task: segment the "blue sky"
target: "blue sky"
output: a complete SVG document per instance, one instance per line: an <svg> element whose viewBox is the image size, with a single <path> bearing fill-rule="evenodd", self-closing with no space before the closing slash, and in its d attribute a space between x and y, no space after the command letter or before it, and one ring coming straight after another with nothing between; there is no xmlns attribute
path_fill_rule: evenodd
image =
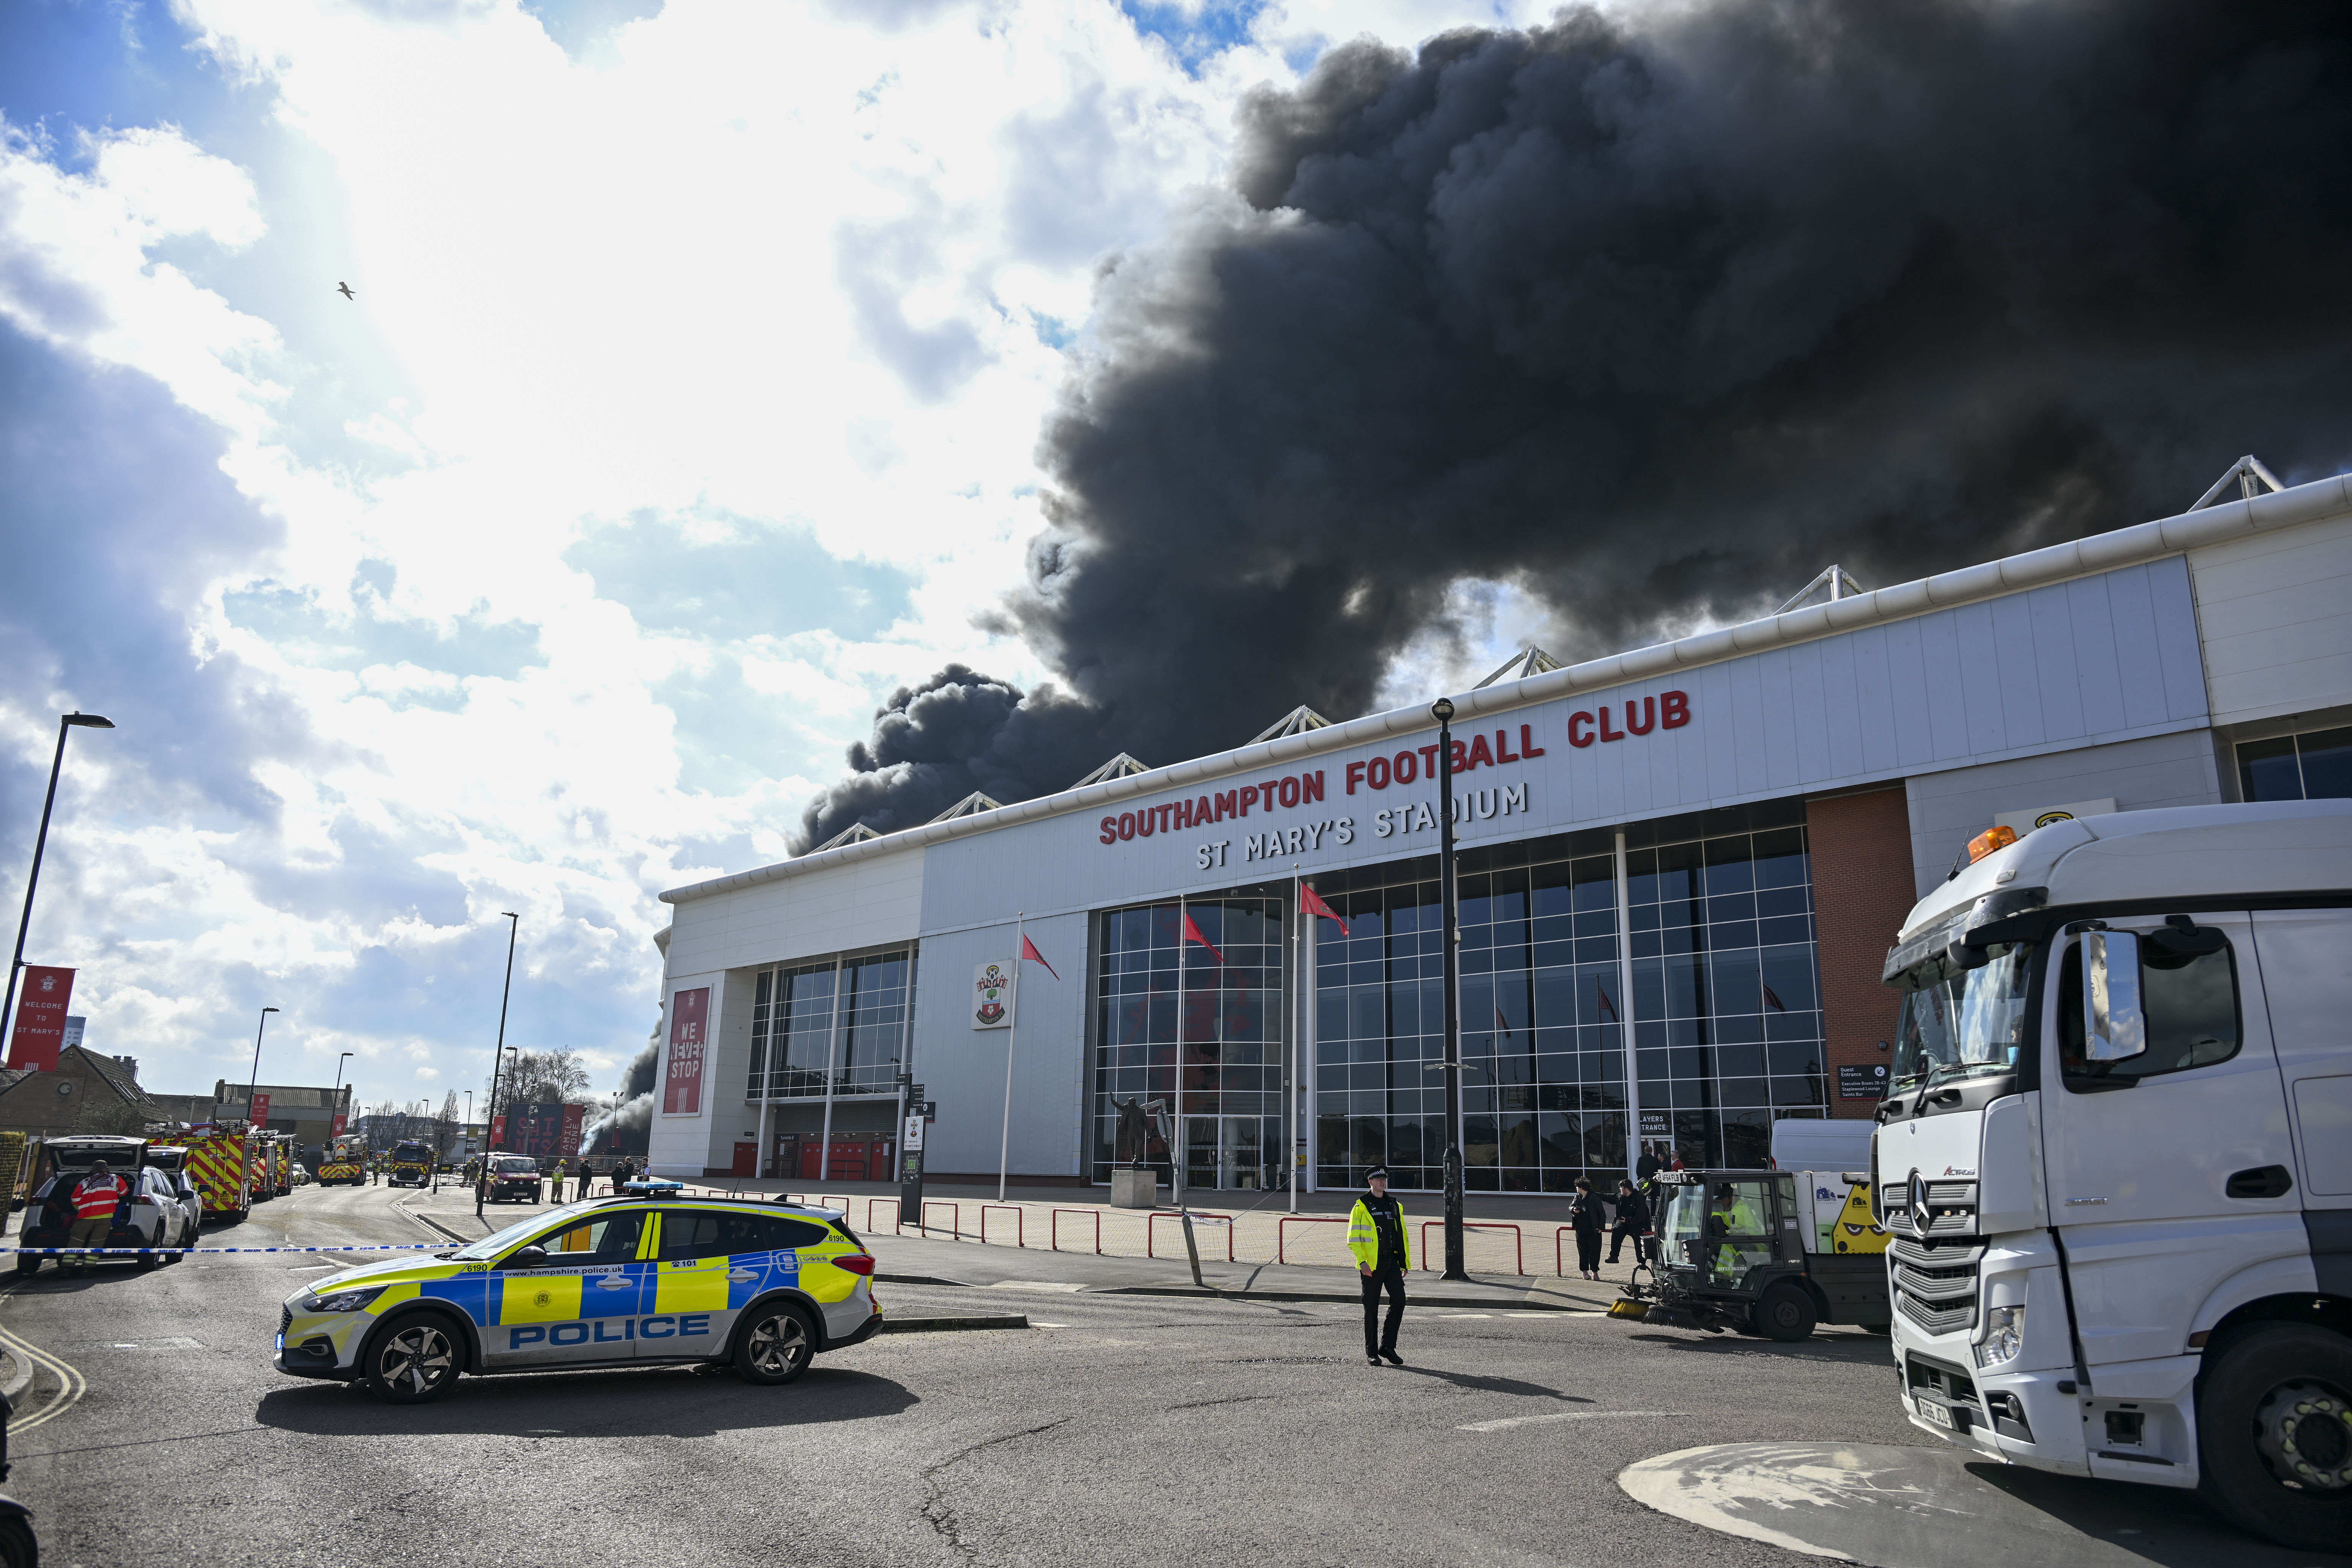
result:
<svg viewBox="0 0 2352 1568"><path fill-rule="evenodd" d="M1252 85L1287 82L1332 41L1368 33L1409 45L1448 26L1541 14L1438 0L16 0L0 13L0 888L22 888L58 712L80 706L121 725L74 738L26 959L74 966L92 1047L137 1058L151 1088L190 1091L243 1071L257 1008L277 1005L264 1077L323 1082L344 1049L368 1100L478 1088L487 1065L509 908L523 914L510 1041L586 1050L607 1088L654 1021L661 889L769 860L884 694L953 658L1034 680L1036 656L976 628L1040 526L1036 431L1087 337L1096 268L1223 190L1234 106Z"/></svg>

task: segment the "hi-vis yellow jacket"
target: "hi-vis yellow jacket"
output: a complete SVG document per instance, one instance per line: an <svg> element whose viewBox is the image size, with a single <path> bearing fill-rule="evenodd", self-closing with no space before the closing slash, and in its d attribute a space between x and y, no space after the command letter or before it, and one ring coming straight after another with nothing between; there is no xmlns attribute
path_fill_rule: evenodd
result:
<svg viewBox="0 0 2352 1568"><path fill-rule="evenodd" d="M1366 1204L1359 1198L1350 1213L1347 1239L1349 1251L1361 1268L1376 1268L1378 1263L1379 1243L1375 1223ZM1398 1209L1399 1237L1402 1251L1401 1268L1408 1272L1413 1268L1410 1224L1406 1220L1400 1205Z"/></svg>

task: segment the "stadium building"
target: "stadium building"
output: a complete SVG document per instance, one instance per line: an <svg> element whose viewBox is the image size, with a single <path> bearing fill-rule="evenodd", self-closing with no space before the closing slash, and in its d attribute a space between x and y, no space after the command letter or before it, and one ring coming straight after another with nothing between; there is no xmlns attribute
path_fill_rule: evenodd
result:
<svg viewBox="0 0 2352 1568"><path fill-rule="evenodd" d="M1462 941L1463 1141L1473 1190L1559 1193L1580 1174L1622 1172L1634 1140L1666 1141L1692 1164L1761 1164L1776 1117L1867 1116L1877 1100L1897 1005L1878 980L1885 948L1915 898L1946 877L1969 837L1999 824L2240 799L2352 795L2352 484L2341 477L2282 490L2249 458L2186 514L1896 586L1862 592L1834 567L1780 615L1562 668L1533 650L1454 702ZM880 1179L890 1166L899 1072L919 1079L937 1108L925 1154L930 1173L995 1173L1010 1098L1009 1163L1015 1179L1108 1182L1119 1100L1160 1099L1175 1112L1189 1186L1264 1187L1295 1160L1312 1186L1350 1186L1380 1161L1409 1189L1436 1186L1443 1147L1435 721L1423 705L1330 724L1303 709L1237 750L1155 768L1122 755L1063 793L1004 806L974 795L924 826L879 836L857 827L802 858L671 890L650 1163L658 1173ZM1301 881L1340 917L1299 919ZM1016 922L1045 964L1016 962Z"/></svg>

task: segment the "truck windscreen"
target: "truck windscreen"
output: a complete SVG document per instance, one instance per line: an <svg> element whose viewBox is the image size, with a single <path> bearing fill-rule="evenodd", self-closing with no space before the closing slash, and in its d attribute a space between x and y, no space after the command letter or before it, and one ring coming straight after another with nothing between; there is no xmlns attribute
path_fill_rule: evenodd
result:
<svg viewBox="0 0 2352 1568"><path fill-rule="evenodd" d="M1942 1081L2012 1070L2023 1044L2022 1030L2033 943L1996 946L1989 962L1980 967L1945 975L1940 962L1924 967L1923 983L1906 990L1890 1077L1889 1094L1901 1094L1918 1088L1930 1078Z"/></svg>

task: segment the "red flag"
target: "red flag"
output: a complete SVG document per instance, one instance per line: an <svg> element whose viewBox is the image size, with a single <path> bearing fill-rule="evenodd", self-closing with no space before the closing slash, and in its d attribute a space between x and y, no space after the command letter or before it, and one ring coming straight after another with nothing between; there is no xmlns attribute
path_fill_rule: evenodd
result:
<svg viewBox="0 0 2352 1568"><path fill-rule="evenodd" d="M1506 1038L1513 1037L1511 1028L1504 1013L1498 1005L1496 1009L1496 1014L1498 1026Z"/></svg>
<svg viewBox="0 0 2352 1568"><path fill-rule="evenodd" d="M1785 1005L1768 984L1763 987L1763 996L1768 1005L1774 1009L1784 1012L1788 1011Z"/></svg>
<svg viewBox="0 0 2352 1568"><path fill-rule="evenodd" d="M1346 921L1311 886L1302 883L1300 887L1300 899L1302 910L1310 916L1330 919L1346 929Z"/></svg>
<svg viewBox="0 0 2352 1568"><path fill-rule="evenodd" d="M1222 964L1222 952L1201 933L1188 911L1182 916L1182 927L1181 941L1195 942L1203 947Z"/></svg>
<svg viewBox="0 0 2352 1568"><path fill-rule="evenodd" d="M1612 1021L1619 1021L1619 1013L1604 989L1596 984L1596 991L1600 1005Z"/></svg>
<svg viewBox="0 0 2352 1568"><path fill-rule="evenodd" d="M1035 947L1033 942L1024 934L1022 938L1022 949L1021 957L1025 960L1034 961L1047 968L1049 973L1058 981L1058 974Z"/></svg>

